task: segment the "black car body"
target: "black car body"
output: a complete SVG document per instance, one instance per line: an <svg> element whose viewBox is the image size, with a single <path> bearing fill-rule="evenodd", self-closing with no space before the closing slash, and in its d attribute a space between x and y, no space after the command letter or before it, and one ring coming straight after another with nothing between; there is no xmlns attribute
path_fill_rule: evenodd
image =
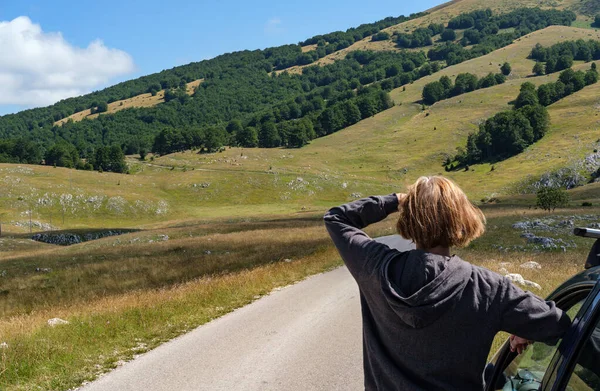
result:
<svg viewBox="0 0 600 391"><path fill-rule="evenodd" d="M511 352L508 340L500 349L486 368L484 376L486 381L486 390L520 391L541 390L547 391L562 390L576 391L591 390L600 390L600 230L577 228L574 234L596 239L586 263L585 270L569 279L553 292L547 299L556 301L557 306L568 312L573 322L571 328L557 344L552 345L536 342L520 355Z"/></svg>

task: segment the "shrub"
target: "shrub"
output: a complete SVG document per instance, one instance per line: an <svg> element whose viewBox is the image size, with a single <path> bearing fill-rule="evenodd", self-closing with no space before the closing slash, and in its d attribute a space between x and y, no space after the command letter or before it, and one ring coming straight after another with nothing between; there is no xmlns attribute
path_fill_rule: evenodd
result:
<svg viewBox="0 0 600 391"><path fill-rule="evenodd" d="M505 76L509 76L512 70L512 69L511 65L507 62L505 62L501 67L501 71Z"/></svg>
<svg viewBox="0 0 600 391"><path fill-rule="evenodd" d="M594 205L590 202L582 202L581 206L584 207L590 207Z"/></svg>
<svg viewBox="0 0 600 391"><path fill-rule="evenodd" d="M556 187L544 187L539 189L536 196L536 207L549 211L553 211L557 208L564 207L568 204L569 199L569 195L564 189Z"/></svg>

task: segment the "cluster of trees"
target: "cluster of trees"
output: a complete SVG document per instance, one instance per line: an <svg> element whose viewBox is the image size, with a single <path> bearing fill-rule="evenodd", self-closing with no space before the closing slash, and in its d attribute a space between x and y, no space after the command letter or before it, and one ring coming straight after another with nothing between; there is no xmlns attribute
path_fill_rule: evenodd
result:
<svg viewBox="0 0 600 391"><path fill-rule="evenodd" d="M389 40L390 38L390 34L383 31L373 35L371 40L374 41L382 41Z"/></svg>
<svg viewBox="0 0 600 391"><path fill-rule="evenodd" d="M506 82L506 77L501 73L495 74L491 73L479 80L476 75L468 73L457 74L454 84L448 76L442 76L439 81L432 82L425 85L422 94L423 102L427 104L431 105L441 100L477 90L478 89L491 87Z"/></svg>
<svg viewBox="0 0 600 391"><path fill-rule="evenodd" d="M592 63L591 67L587 72L579 71L575 71L570 68L565 70L561 73L557 82L540 85L538 89L531 94L527 95L524 99L539 102L542 106L547 106L555 102L584 88L585 86L597 83L599 78L596 64Z"/></svg>
<svg viewBox="0 0 600 391"><path fill-rule="evenodd" d="M469 135L466 150L459 148L458 153L455 159L460 166L489 161L503 160L522 152L525 148L543 137L547 131L550 121L546 108L539 104L531 104L522 106L515 105L513 110L499 113L481 124L478 132ZM535 91L535 86L530 83L524 83L521 88L520 95L531 93L531 90Z"/></svg>
<svg viewBox="0 0 600 391"><path fill-rule="evenodd" d="M598 73L594 63L588 72L568 70L561 72L558 82L541 85L536 91L536 86L529 82L522 84L519 95L515 101L513 110L499 113L481 125L478 132L472 134L468 137L466 149L459 148L455 161L461 166L488 161L495 161L505 159L520 153L528 146L542 138L547 131L550 121L546 106L589 85L598 82ZM447 160L446 165L447 169L452 169L452 162Z"/></svg>
<svg viewBox="0 0 600 391"><path fill-rule="evenodd" d="M550 25L570 25L576 19L576 15L571 11L543 10L536 8L522 8L503 15L493 15L490 10L482 11L476 11L472 13L460 15L449 21L448 28L469 28L464 31L464 35L459 44L451 42L429 49L428 56L431 60L444 61L450 66L488 53L511 43L519 37L544 28ZM502 32L501 29L513 28L511 32ZM469 45L473 45L472 49L464 49Z"/></svg>
<svg viewBox="0 0 600 391"><path fill-rule="evenodd" d="M436 35L441 34L444 30L444 25L432 23L428 27L424 28L418 28L413 32L409 34L405 33L396 33L396 42L399 47L404 48L415 48L420 47L429 46L433 44L432 37Z"/></svg>
<svg viewBox="0 0 600 391"><path fill-rule="evenodd" d="M73 168L83 170L90 170L95 169L101 171L108 171L122 173L127 172L127 166L125 162L125 155L123 150L120 146L116 145L108 147L100 147L95 150L87 160L82 159L78 150L73 144L63 141L59 141L47 149L42 144L32 141L24 139L10 139L0 141L0 163L42 164L59 167Z"/></svg>
<svg viewBox="0 0 600 391"><path fill-rule="evenodd" d="M44 154L43 150L39 144L33 141L25 139L11 139L7 140L0 140L0 163L10 163L33 164L39 164L42 162Z"/></svg>
<svg viewBox="0 0 600 391"><path fill-rule="evenodd" d="M592 40L587 41L580 39L581 40L560 42L549 47L544 47L538 43L531 51L530 58L537 61L533 69L533 73L537 75L549 74L570 68L575 60L588 62L594 60L600 60L600 41Z"/></svg>

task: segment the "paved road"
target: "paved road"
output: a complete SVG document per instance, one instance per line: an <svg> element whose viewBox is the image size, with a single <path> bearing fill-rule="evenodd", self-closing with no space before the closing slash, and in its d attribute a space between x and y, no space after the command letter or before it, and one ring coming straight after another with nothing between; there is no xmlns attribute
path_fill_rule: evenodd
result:
<svg viewBox="0 0 600 391"><path fill-rule="evenodd" d="M316 276L281 290L198 328L143 355L84 387L80 391L197 391L201 390L220 391L287 390L358 390L363 389L361 327L358 287L345 267ZM411 244L397 236L377 239L393 247L407 249Z"/></svg>

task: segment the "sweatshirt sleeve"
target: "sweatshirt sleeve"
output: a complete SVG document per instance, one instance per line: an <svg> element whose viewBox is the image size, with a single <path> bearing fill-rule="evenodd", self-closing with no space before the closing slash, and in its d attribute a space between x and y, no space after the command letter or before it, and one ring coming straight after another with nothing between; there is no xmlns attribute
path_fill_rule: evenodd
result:
<svg viewBox="0 0 600 391"><path fill-rule="evenodd" d="M553 344L562 337L571 325L571 321L569 317L565 312L558 308L553 301L546 301L530 292L526 292L513 284L510 280L504 278L501 280L502 288L502 301L503 309L501 315L501 330L506 331L517 336L531 340Z"/></svg>
<svg viewBox="0 0 600 391"><path fill-rule="evenodd" d="M372 272L388 254L396 253L388 247L370 238L362 229L369 225L384 220L388 215L398 211L398 199L396 194L385 196L375 196L355 201L329 210L324 217L326 227L343 260L354 277L358 279Z"/></svg>

